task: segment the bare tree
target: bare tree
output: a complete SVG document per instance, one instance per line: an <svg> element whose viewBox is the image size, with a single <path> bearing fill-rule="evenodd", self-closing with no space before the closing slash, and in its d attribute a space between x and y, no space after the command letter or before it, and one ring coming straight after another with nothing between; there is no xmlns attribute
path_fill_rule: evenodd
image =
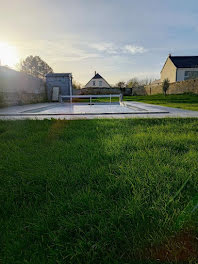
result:
<svg viewBox="0 0 198 264"><path fill-rule="evenodd" d="M77 83L74 79L72 82L72 85L75 90L76 89L82 89L82 85L78 82Z"/></svg>
<svg viewBox="0 0 198 264"><path fill-rule="evenodd" d="M139 86L139 82L137 78L134 78L130 79L127 83L127 88L134 88Z"/></svg>
<svg viewBox="0 0 198 264"><path fill-rule="evenodd" d="M143 86L151 84L151 82L154 80L150 78L149 80L149 78L139 79L136 77L134 77L127 82L128 87L133 86L137 86L135 87L139 86Z"/></svg>
<svg viewBox="0 0 198 264"><path fill-rule="evenodd" d="M46 74L51 73L53 72L52 68L44 61L38 56L31 56L33 55L29 56L24 60L20 63L18 67L21 72L24 72L31 75L35 77L42 78L44 78Z"/></svg>
<svg viewBox="0 0 198 264"><path fill-rule="evenodd" d="M151 78L146 78L141 80L140 79L139 83L144 86L145 85L150 85L153 81L155 79Z"/></svg>
<svg viewBox="0 0 198 264"><path fill-rule="evenodd" d="M119 81L121 82L118 82L116 86L120 88L125 88L125 82L123 81Z"/></svg>

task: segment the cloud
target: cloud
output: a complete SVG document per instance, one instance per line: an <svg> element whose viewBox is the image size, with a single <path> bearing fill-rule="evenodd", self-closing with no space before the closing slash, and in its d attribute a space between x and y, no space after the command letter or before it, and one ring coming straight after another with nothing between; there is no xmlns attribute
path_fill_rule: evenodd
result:
<svg viewBox="0 0 198 264"><path fill-rule="evenodd" d="M98 52L105 53L113 55L117 55L128 54L134 55L139 53L139 54L147 52L147 50L143 47L142 46L130 45L130 44L122 46L118 46L113 43L109 42L108 43L104 42L100 42L102 43L94 43L89 45L89 47L98 51Z"/></svg>
<svg viewBox="0 0 198 264"><path fill-rule="evenodd" d="M144 47L132 45L125 45L123 49L124 53L129 53L135 55L133 54L144 53L148 51L144 48Z"/></svg>
<svg viewBox="0 0 198 264"><path fill-rule="evenodd" d="M30 55L37 55L41 56L41 58L48 60L53 63L58 63L63 61L65 62L69 62L80 61L88 59L97 58L102 57L100 56L102 55L97 52L92 52L89 50L85 49L74 42L72 42L66 39L61 39L60 41L54 42L50 40L38 40L24 43L20 41L14 43L14 45L20 49L21 53L19 57L24 58Z"/></svg>
<svg viewBox="0 0 198 264"><path fill-rule="evenodd" d="M111 54L117 54L118 52L117 48L116 47L113 43L96 43L89 45L91 48L98 50L96 51L105 52Z"/></svg>
<svg viewBox="0 0 198 264"><path fill-rule="evenodd" d="M150 79L148 78L155 79L159 79L160 75L158 71L146 71L140 72L142 71L135 71L137 72L133 72L133 75L132 73L131 78L136 78L141 80L142 79L148 79L146 78Z"/></svg>
<svg viewBox="0 0 198 264"><path fill-rule="evenodd" d="M97 58L101 56L99 54L89 53L85 53L82 51L83 52L79 52L72 56L68 56L66 55L62 57L63 56L57 57L58 58L54 61L58 61L56 60L61 61L70 62L75 61L79 61L92 58Z"/></svg>

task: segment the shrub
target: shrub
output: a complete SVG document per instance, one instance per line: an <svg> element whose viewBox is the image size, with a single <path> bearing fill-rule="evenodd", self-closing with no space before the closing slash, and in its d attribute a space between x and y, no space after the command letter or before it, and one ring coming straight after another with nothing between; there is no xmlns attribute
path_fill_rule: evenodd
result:
<svg viewBox="0 0 198 264"><path fill-rule="evenodd" d="M164 80L162 84L162 88L165 95L166 95L169 88L170 82L168 78L164 79Z"/></svg>

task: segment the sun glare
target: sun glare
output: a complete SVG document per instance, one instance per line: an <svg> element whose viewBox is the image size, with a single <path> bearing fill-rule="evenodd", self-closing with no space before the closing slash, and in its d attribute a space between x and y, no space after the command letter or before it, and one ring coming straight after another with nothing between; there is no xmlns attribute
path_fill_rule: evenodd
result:
<svg viewBox="0 0 198 264"><path fill-rule="evenodd" d="M12 67L13 67L18 63L19 59L16 47L9 45L10 44L0 42L0 65L6 65Z"/></svg>

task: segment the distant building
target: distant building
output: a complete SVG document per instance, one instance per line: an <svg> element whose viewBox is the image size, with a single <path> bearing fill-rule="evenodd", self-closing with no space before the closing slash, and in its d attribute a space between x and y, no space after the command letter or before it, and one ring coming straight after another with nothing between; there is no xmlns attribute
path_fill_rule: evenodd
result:
<svg viewBox="0 0 198 264"><path fill-rule="evenodd" d="M197 79L198 77L198 56L171 56L171 54L170 53L165 63L161 72L161 82L165 81L163 80L167 78L168 78L171 83L179 81L182 81L192 79Z"/></svg>
<svg viewBox="0 0 198 264"><path fill-rule="evenodd" d="M95 74L93 78L85 85L85 88L111 88L111 87L105 79L99 74L95 72Z"/></svg>
<svg viewBox="0 0 198 264"><path fill-rule="evenodd" d="M53 101L58 101L60 95L72 95L72 74L70 73L50 73L46 75L46 79L47 91L48 100Z"/></svg>

